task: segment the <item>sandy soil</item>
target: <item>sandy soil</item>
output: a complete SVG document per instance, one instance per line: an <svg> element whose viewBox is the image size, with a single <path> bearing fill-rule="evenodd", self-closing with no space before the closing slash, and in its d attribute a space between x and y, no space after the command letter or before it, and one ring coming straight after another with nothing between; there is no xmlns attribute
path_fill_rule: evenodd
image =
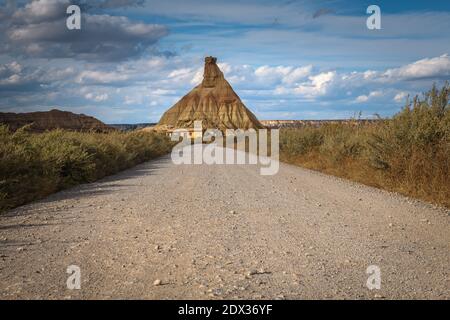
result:
<svg viewBox="0 0 450 320"><path fill-rule="evenodd" d="M393 194L285 164L276 176L261 176L256 165L211 166L203 165L175 166L167 156L92 184L80 186L54 195L44 200L2 214L0 218L0 299L90 299L127 298L150 299L299 299L309 298L332 299L364 298L369 299L425 298L450 299L450 238L449 211ZM381 290L368 290L366 268L376 264L381 270ZM81 268L81 290L69 290L65 284L69 275L66 271L71 264Z"/></svg>

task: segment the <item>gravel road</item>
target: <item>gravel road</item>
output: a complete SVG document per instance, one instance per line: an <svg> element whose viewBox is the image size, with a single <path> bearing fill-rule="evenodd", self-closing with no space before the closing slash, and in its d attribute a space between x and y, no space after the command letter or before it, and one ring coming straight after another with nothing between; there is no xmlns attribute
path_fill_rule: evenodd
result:
<svg viewBox="0 0 450 320"><path fill-rule="evenodd" d="M174 165L169 157L163 157L92 184L84 185L52 195L46 199L2 214L0 218L0 299L107 299L111 298L164 299L399 299L450 299L450 238L449 211L407 198L286 164L281 164L279 174L272 176L260 176L257 165ZM366 268L371 265L379 266L381 273L381 290L368 290ZM72 265L80 266L81 274L81 290L68 290L66 283L68 277L67 268Z"/></svg>

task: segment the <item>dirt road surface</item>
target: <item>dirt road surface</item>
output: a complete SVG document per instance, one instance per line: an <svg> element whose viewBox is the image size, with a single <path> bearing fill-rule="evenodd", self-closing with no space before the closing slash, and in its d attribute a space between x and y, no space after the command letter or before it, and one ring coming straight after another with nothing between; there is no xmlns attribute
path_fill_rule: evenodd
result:
<svg viewBox="0 0 450 320"><path fill-rule="evenodd" d="M256 165L174 165L169 156L149 162L96 183L81 186L55 194L46 199L2 214L0 218L0 299L220 299L353 299L407 299L450 299L450 238L449 211L393 194L282 163L276 176L261 176ZM381 272L381 290L368 290L366 269L372 265L378 266ZM67 267L77 265L81 272L81 290L68 290L66 283L68 278Z"/></svg>

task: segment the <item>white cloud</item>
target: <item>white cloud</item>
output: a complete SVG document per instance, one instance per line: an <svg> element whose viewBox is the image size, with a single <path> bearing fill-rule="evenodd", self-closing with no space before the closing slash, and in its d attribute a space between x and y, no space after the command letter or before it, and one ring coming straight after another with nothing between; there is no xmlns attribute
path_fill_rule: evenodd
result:
<svg viewBox="0 0 450 320"><path fill-rule="evenodd" d="M101 94L87 93L85 96L86 99L91 100L97 102L102 102L108 100L109 97L108 94L105 93Z"/></svg>
<svg viewBox="0 0 450 320"><path fill-rule="evenodd" d="M12 75L5 79L0 80L0 84L3 85L10 85L19 84L21 81L21 77L19 75L15 74Z"/></svg>
<svg viewBox="0 0 450 320"><path fill-rule="evenodd" d="M191 81L189 82L193 85L197 85L201 83L203 79L203 69L200 69L196 71Z"/></svg>
<svg viewBox="0 0 450 320"><path fill-rule="evenodd" d="M118 114L116 110L135 108L157 114L162 113L202 80L203 72L203 59L189 59L178 57L147 57L136 60L113 64L86 63L82 65L76 64L61 64L54 66L50 63L33 67L13 59L9 62L0 66L0 91L14 97L9 99L17 104L41 107L45 105L58 104L64 107L65 103L72 104L86 104L86 99L92 102L86 108L96 114L95 106L111 107L111 112ZM220 62L221 67L236 91L251 110L258 114L272 114L276 112L286 115L293 110L300 110L298 114L304 114L316 108L332 110L326 114L353 114L356 107L377 112L381 105L386 110L396 109L408 93L425 91L433 83L435 79L413 79L393 81L386 81L386 71L380 70L342 71L331 69L324 70L310 65L253 66L232 64L228 62ZM405 70L407 66L423 64L420 61L388 70ZM1 99L0 106L7 107L8 99ZM48 92L58 92L58 96L48 97ZM39 92L34 92L36 86L43 91L39 99ZM425 60L436 61L443 56ZM31 97L28 101L23 101L23 96ZM23 93L14 95L12 90ZM365 103L362 107L356 103ZM321 114L326 111L316 111Z"/></svg>
<svg viewBox="0 0 450 320"><path fill-rule="evenodd" d="M292 84L297 82L300 80L304 79L312 73L312 65L307 65L309 66L295 68L290 72L286 75L284 77L282 81L283 82L288 84Z"/></svg>
<svg viewBox="0 0 450 320"><path fill-rule="evenodd" d="M90 83L108 84L111 83L124 81L129 80L128 75L116 72L94 71L83 71L77 76L76 82L81 84Z"/></svg>
<svg viewBox="0 0 450 320"><path fill-rule="evenodd" d="M400 92L396 94L394 98L394 101L398 103L403 103L405 102L407 97L408 97L408 93L406 92Z"/></svg>
<svg viewBox="0 0 450 320"><path fill-rule="evenodd" d="M0 50L11 55L24 55L28 57L55 58L69 58L81 60L90 60L113 61L126 60L136 56L140 56L144 53L151 54L155 49L154 45L162 38L168 35L168 31L165 26L140 22L135 22L124 16L101 14L92 14L88 11L83 11L82 32L71 32L65 27L67 18L66 9L71 2L67 0L33 0L26 5L9 12L0 6L0 40L3 46ZM87 10L96 5L89 4L82 8ZM115 5L124 4L123 0L115 0ZM107 1L112 4L111 0Z"/></svg>
<svg viewBox="0 0 450 320"><path fill-rule="evenodd" d="M366 95L361 95L356 98L355 102L359 103L363 103L368 101L374 99L381 97L384 95L382 91L373 91Z"/></svg>
<svg viewBox="0 0 450 320"><path fill-rule="evenodd" d="M397 68L387 70L383 75L389 79L400 80L409 80L425 78L440 77L450 76L450 58L447 53L439 57L423 59L407 65Z"/></svg>
<svg viewBox="0 0 450 320"><path fill-rule="evenodd" d="M11 71L15 73L19 73L23 70L22 65L17 62L18 61L15 61L11 62L11 63L7 65L7 68L11 70Z"/></svg>
<svg viewBox="0 0 450 320"><path fill-rule="evenodd" d="M163 95L161 96L174 94L177 92L174 90L163 89L157 88L159 89L153 90L151 91L151 95L158 95L156 96Z"/></svg>
<svg viewBox="0 0 450 320"><path fill-rule="evenodd" d="M15 61L12 62L1 65L0 66L0 78L2 78L6 76L16 75L21 73L23 69L22 66L22 65Z"/></svg>
<svg viewBox="0 0 450 320"><path fill-rule="evenodd" d="M218 65L220 69L224 74L225 76L229 74L232 70L232 69L231 65L227 63L221 62L222 63L218 63Z"/></svg>
<svg viewBox="0 0 450 320"><path fill-rule="evenodd" d="M64 15L65 11L69 4L69 0L34 0L29 3L24 7L17 10L13 15L13 19L16 20L23 21L30 24L34 24L46 21L50 21L54 20L59 19Z"/></svg>
<svg viewBox="0 0 450 320"><path fill-rule="evenodd" d="M267 66L262 66L256 69L255 71L255 75L259 77L267 78L281 76L285 76L291 72L292 71L292 67L279 66L275 67L271 67L266 65Z"/></svg>
<svg viewBox="0 0 450 320"><path fill-rule="evenodd" d="M370 98L366 95L360 95L362 96L358 96L355 101L358 103L363 103L368 101L369 99Z"/></svg>
<svg viewBox="0 0 450 320"><path fill-rule="evenodd" d="M336 78L337 74L336 71L330 71L328 72L323 72L313 76L309 76L309 81L301 84L298 87L294 88L294 93L304 96L307 98L311 98L324 95L328 92L328 90L332 83Z"/></svg>
<svg viewBox="0 0 450 320"><path fill-rule="evenodd" d="M178 69L173 71L169 73L168 78L174 78L183 79L189 77L192 73L192 69L188 68L181 68L183 69Z"/></svg>

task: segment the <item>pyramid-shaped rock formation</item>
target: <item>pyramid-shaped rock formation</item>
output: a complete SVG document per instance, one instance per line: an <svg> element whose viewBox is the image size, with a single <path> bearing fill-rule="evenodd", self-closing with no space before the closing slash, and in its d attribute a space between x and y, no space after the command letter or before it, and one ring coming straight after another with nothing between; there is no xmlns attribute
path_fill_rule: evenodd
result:
<svg viewBox="0 0 450 320"><path fill-rule="evenodd" d="M216 128L221 130L230 129L235 129L264 128L254 115L242 102L231 86L224 77L222 72L217 65L217 59L213 57L205 58L204 78L201 84L196 87L166 112L165 112L156 128L161 129L192 128L195 121L201 120L204 128Z"/></svg>

